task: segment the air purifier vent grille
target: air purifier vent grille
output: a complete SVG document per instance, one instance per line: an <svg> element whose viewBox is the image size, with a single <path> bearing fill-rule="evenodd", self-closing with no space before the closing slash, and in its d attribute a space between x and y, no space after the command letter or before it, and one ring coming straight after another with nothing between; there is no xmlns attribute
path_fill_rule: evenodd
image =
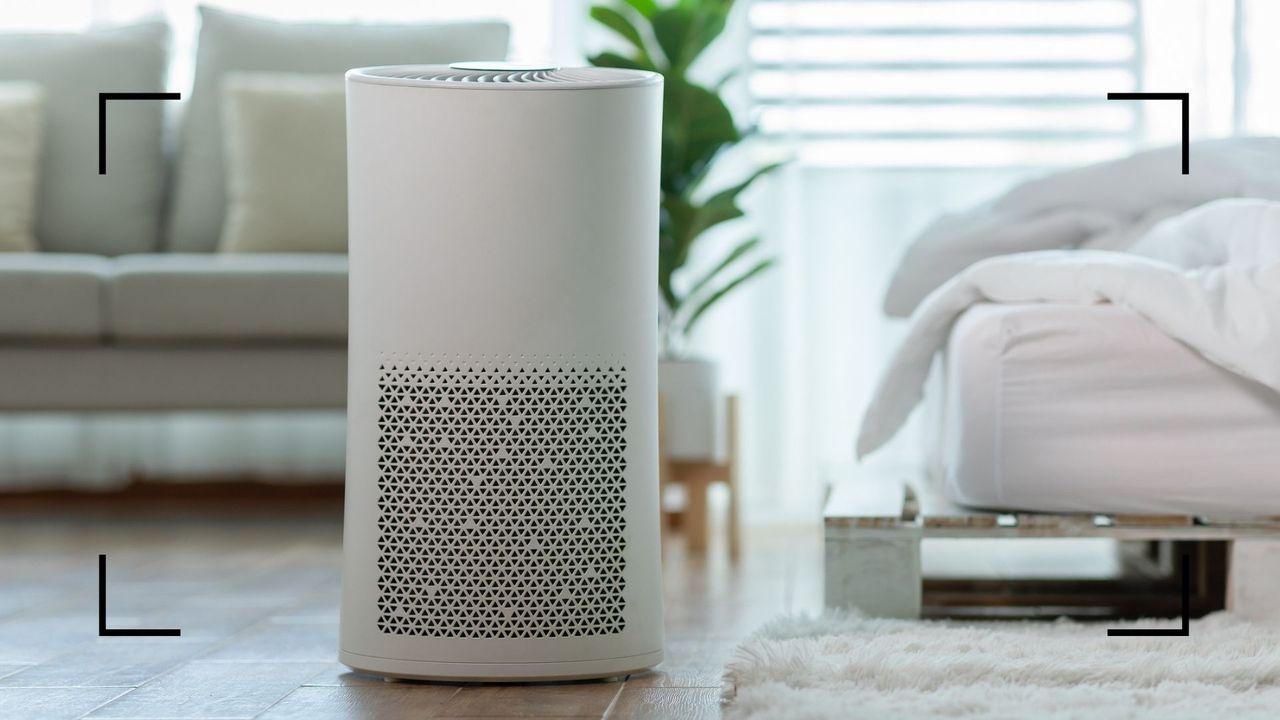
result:
<svg viewBox="0 0 1280 720"><path fill-rule="evenodd" d="M523 70L467 69L441 65L422 65L418 66L388 66L353 70L349 76L358 81L448 87L490 88L500 86L510 89L531 89L542 86L550 88L598 88L649 84L658 78L657 74L609 68L594 67L565 69L560 68Z"/></svg>
<svg viewBox="0 0 1280 720"><path fill-rule="evenodd" d="M623 632L625 604L626 372L623 366L488 365L387 362L379 370L379 629L388 634L445 638L540 638L596 636Z"/></svg>

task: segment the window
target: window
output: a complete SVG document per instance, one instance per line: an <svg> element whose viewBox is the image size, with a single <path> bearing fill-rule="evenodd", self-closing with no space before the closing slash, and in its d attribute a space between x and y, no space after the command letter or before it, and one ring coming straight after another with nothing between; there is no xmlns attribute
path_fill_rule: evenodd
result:
<svg viewBox="0 0 1280 720"><path fill-rule="evenodd" d="M1175 108L1153 108L1149 103L1106 101L1106 92L1149 89L1192 92L1199 135L1231 132L1242 92L1237 88L1243 32L1236 4L1203 0L786 0L756 0L749 11L751 73L748 86L764 136L791 143L803 163L897 167L1018 166L1072 164L1122 155L1147 140L1175 140L1180 130ZM1177 65L1190 55L1196 66Z"/></svg>

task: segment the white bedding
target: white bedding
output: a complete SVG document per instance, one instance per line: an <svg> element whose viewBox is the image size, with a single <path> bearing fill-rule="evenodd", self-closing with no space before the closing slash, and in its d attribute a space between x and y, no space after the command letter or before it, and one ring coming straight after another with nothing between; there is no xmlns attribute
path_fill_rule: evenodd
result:
<svg viewBox="0 0 1280 720"><path fill-rule="evenodd" d="M1224 369L1280 393L1280 203L1260 200L1228 200L1212 203L1164 221L1140 238L1128 253L1094 250L1026 252L992 258L973 264L928 296L913 315L907 337L894 354L866 413L857 445L860 457L878 448L898 430L918 402L935 353L943 346L955 320L973 305L983 302L1011 303L1112 304L1134 311L1164 334L1183 343Z"/></svg>
<svg viewBox="0 0 1280 720"><path fill-rule="evenodd" d="M1190 147L1190 175L1179 175L1182 149L1177 144L1106 162L1057 172L1019 184L999 198L966 211L942 215L910 245L886 292L884 307L888 315L905 317L913 312L926 295L976 261L1009 253L1057 249L1128 250L1139 237L1163 220L1212 201L1228 198L1254 198L1280 201L1280 137L1247 137L1194 142Z"/></svg>
<svg viewBox="0 0 1280 720"><path fill-rule="evenodd" d="M945 493L956 502L983 507L1063 512L1194 514L1230 517L1280 514L1280 394L1219 367L1128 309L1114 305L980 304L969 309L954 326L947 343L937 418L934 471Z"/></svg>

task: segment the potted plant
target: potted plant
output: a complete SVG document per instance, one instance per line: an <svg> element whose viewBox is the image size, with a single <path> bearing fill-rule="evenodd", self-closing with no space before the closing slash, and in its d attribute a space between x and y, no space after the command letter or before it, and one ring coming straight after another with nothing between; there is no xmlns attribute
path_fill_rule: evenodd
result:
<svg viewBox="0 0 1280 720"><path fill-rule="evenodd" d="M731 187L708 191L702 183L720 153L740 142L746 134L737 124L718 92L728 76L708 88L689 78L690 67L723 31L734 0L678 0L665 4L652 0L623 0L612 5L596 5L589 11L594 20L620 36L627 49L600 53L588 59L594 65L660 72L664 77L658 288L661 298L659 387L665 399L667 453L672 459L715 460L717 453L718 372L714 362L685 355L688 337L708 311L726 296L768 269L775 260L761 256L758 236L738 242L706 271L690 278L685 270L695 244L711 229L744 216L737 197L758 178L776 168L777 164L762 166Z"/></svg>

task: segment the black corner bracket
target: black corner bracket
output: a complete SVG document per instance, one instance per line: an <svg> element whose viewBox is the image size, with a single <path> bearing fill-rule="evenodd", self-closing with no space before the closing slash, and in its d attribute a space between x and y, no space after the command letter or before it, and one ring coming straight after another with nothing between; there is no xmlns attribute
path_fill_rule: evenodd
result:
<svg viewBox="0 0 1280 720"><path fill-rule="evenodd" d="M1142 637L1159 636L1189 636L1190 632L1190 555L1183 553L1181 565L1182 580L1181 587L1181 627L1176 629L1108 629L1107 634L1112 637L1119 636L1129 637L1136 636Z"/></svg>
<svg viewBox="0 0 1280 720"><path fill-rule="evenodd" d="M1181 172L1184 176L1189 174L1189 93L1145 92L1111 92L1106 95L1108 100L1181 100L1181 129L1182 167Z"/></svg>
<svg viewBox="0 0 1280 720"><path fill-rule="evenodd" d="M106 623L106 554L99 554L98 599L98 634L100 637L115 636L141 637L168 636L175 637L181 635L181 630L176 628L161 629L141 628L107 628Z"/></svg>
<svg viewBox="0 0 1280 720"><path fill-rule="evenodd" d="M103 92L98 94L98 175L106 175L106 108L108 100L179 100L181 97L180 93L159 93Z"/></svg>

